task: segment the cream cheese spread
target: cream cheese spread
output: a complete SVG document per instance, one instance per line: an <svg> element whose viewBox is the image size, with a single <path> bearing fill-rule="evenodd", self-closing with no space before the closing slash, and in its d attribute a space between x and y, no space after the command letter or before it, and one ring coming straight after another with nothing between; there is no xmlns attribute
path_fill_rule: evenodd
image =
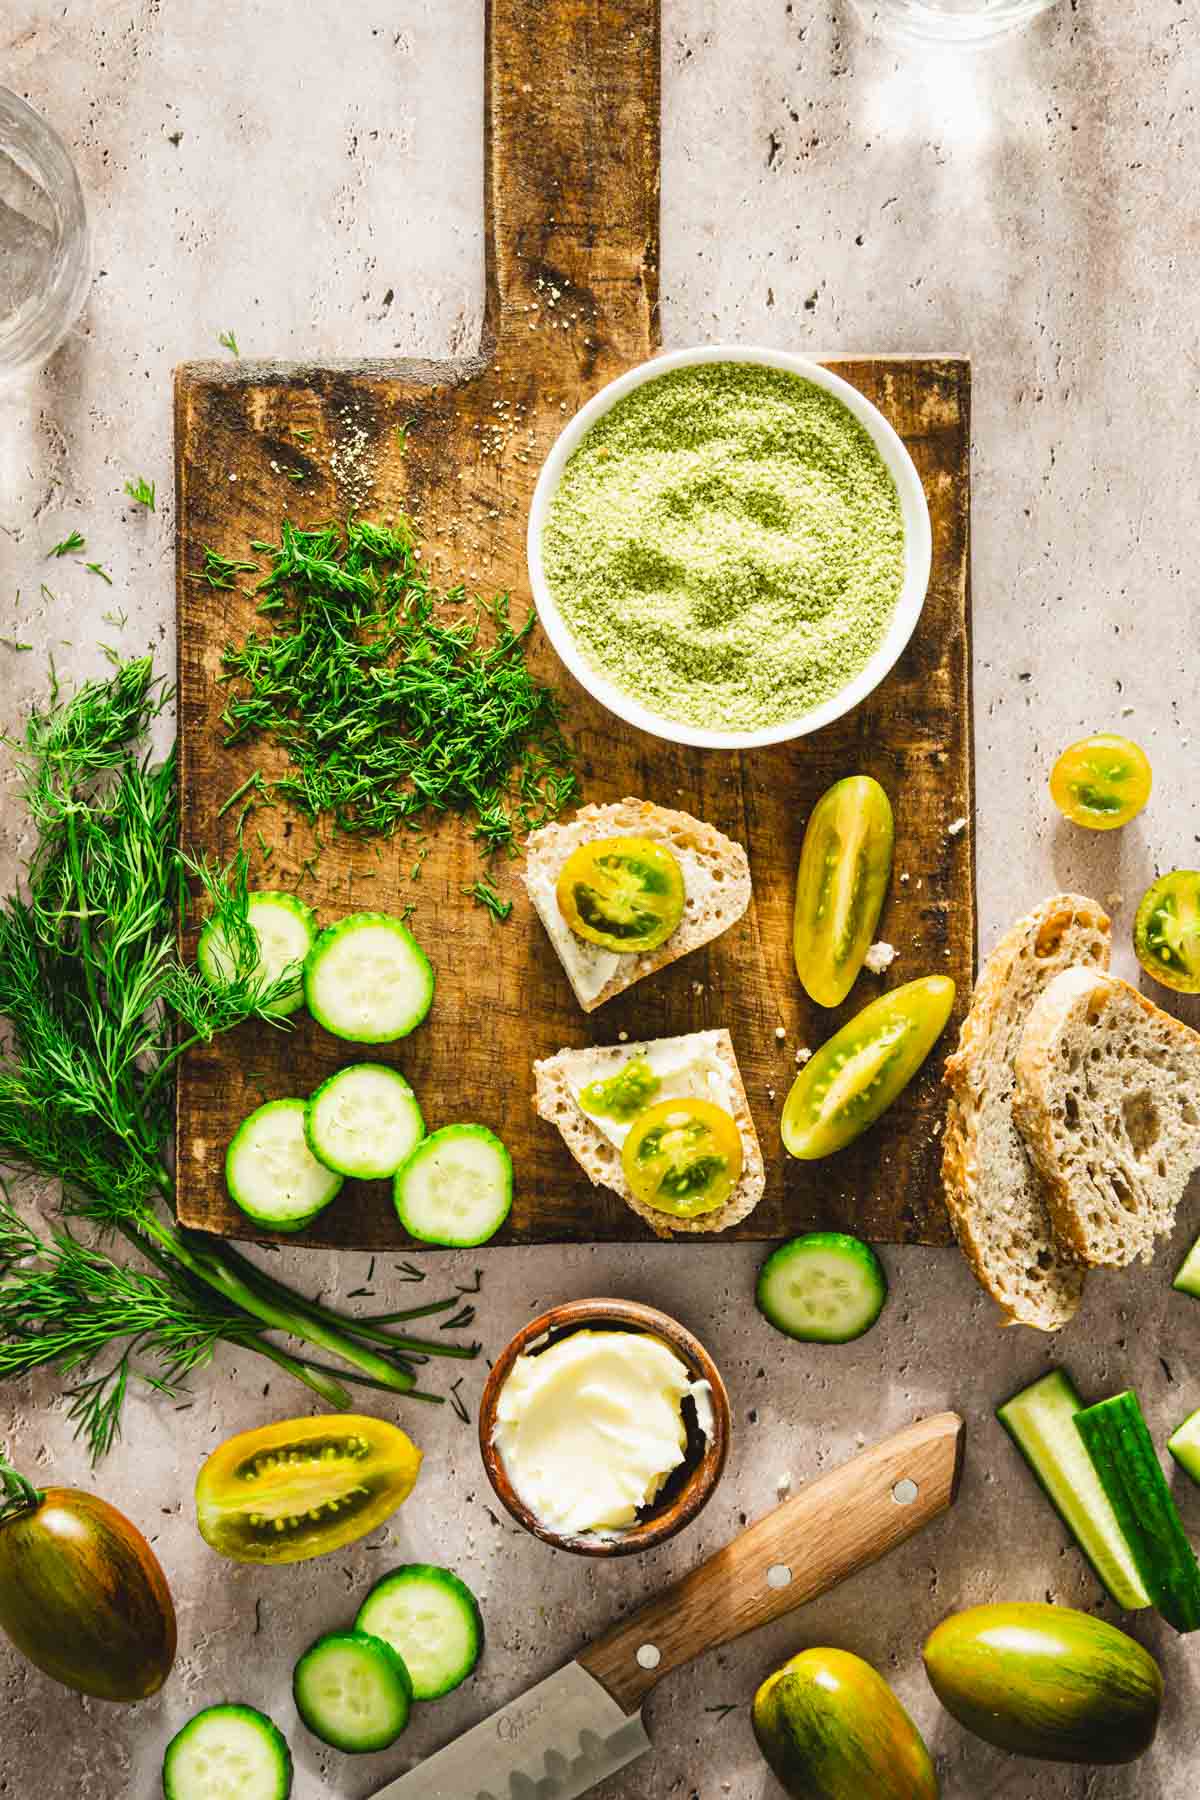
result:
<svg viewBox="0 0 1200 1800"><path fill-rule="evenodd" d="M669 1476L684 1460L688 1438L682 1404L691 1396L702 1430L711 1431L711 1400L707 1382L694 1382L682 1359L663 1340L644 1333L601 1329L580 1331L536 1353L517 1358L499 1396L493 1441L517 1495L545 1527L564 1536L620 1529L635 1523L639 1509L652 1502Z"/></svg>
<svg viewBox="0 0 1200 1800"><path fill-rule="evenodd" d="M734 1098L729 1068L711 1047L711 1034L696 1034L686 1037L619 1046L609 1051L606 1059L597 1053L580 1072L568 1071L568 1085L577 1105L585 1086L610 1078L635 1059L647 1063L660 1084L648 1104L685 1097L706 1099L734 1115ZM619 1150L636 1119L621 1120L582 1108L591 1123Z"/></svg>

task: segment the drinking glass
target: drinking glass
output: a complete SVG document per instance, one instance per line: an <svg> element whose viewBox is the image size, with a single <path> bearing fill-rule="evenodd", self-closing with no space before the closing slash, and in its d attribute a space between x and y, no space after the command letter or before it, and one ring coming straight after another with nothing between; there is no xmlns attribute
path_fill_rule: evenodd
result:
<svg viewBox="0 0 1200 1800"><path fill-rule="evenodd" d="M35 110L17 95L0 86L0 382L36 367L51 354L77 319L90 283L90 245L84 198L76 170L60 138Z"/></svg>

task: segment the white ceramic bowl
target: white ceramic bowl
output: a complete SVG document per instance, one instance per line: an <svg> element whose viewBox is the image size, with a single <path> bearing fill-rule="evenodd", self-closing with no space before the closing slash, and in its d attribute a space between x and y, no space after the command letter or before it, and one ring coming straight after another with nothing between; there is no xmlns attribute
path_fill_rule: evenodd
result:
<svg viewBox="0 0 1200 1800"><path fill-rule="evenodd" d="M931 529L922 483L904 445L886 419L857 389L813 360L773 349L716 345L666 353L619 376L590 399L560 433L543 466L532 498L527 535L528 566L533 596L542 625L555 650L575 679L608 710L642 731L678 743L718 749L754 748L809 734L845 714L871 693L893 667L911 637L924 603L931 567ZM692 726L652 712L586 661L556 603L544 569L541 544L549 507L567 460L594 423L634 388L678 368L713 362L751 363L788 372L817 384L839 398L870 435L894 481L899 498L904 528L904 582L886 635L868 662L841 691L796 719L755 731L720 731Z"/></svg>

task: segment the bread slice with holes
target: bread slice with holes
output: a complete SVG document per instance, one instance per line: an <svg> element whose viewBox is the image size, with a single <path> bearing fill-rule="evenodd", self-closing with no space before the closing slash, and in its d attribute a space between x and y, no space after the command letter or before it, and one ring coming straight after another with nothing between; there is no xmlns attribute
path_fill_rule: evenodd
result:
<svg viewBox="0 0 1200 1800"><path fill-rule="evenodd" d="M944 1136L943 1175L947 1205L957 1241L978 1280L1002 1307L1009 1321L1052 1332L1067 1324L1081 1303L1084 1275L1072 1251L1059 1242L1053 1228L1047 1190L1027 1151L1013 1117L1016 1059L1030 1010L1056 977L1075 964L1107 969L1111 942L1111 922L1095 901L1064 893L1048 899L1015 924L984 963L955 1053L947 1060L946 1077L950 1092Z"/></svg>
<svg viewBox="0 0 1200 1800"><path fill-rule="evenodd" d="M1026 1023L1016 1064L1015 1119L1046 1187L1057 1237L1088 1265L1119 1266L1152 1257L1156 1238L1173 1228L1176 1210L1192 1173L1200 1163L1200 1034L1165 1012L1125 981L1083 966L1061 973L1037 1000Z"/></svg>
<svg viewBox="0 0 1200 1800"><path fill-rule="evenodd" d="M710 1234L721 1232L748 1216L763 1195L765 1176L762 1153L729 1033L721 1029L698 1032L679 1037L563 1050L534 1064L534 1105L538 1115L558 1128L569 1150L593 1184L615 1191L662 1239L677 1233ZM653 1101L689 1094L714 1101L732 1115L742 1141L743 1171L728 1201L719 1209L687 1220L641 1204L629 1191L622 1168L621 1145L630 1125L591 1116L580 1106L580 1092L589 1083L610 1078L637 1057L646 1060L662 1083Z"/></svg>
<svg viewBox="0 0 1200 1800"><path fill-rule="evenodd" d="M529 834L523 880L582 1009L589 1013L637 981L721 935L746 912L752 893L747 855L741 845L692 815L632 797L617 803L584 806L569 823L552 823ZM648 838L662 843L676 856L685 888L685 909L680 924L667 940L654 951L615 953L574 935L557 904L556 883L569 854L584 843L617 836Z"/></svg>

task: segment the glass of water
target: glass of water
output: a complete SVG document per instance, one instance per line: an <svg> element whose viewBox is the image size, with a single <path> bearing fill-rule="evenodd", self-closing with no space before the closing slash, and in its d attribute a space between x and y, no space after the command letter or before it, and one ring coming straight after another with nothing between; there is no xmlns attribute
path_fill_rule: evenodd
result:
<svg viewBox="0 0 1200 1800"><path fill-rule="evenodd" d="M1026 26L1055 4L1057 0L855 0L858 12L869 28L916 42L970 45L982 45L1006 36Z"/></svg>
<svg viewBox="0 0 1200 1800"><path fill-rule="evenodd" d="M76 170L62 141L43 119L17 95L0 86L0 382L37 366L51 354L77 319L90 284L90 244L84 198Z"/></svg>

